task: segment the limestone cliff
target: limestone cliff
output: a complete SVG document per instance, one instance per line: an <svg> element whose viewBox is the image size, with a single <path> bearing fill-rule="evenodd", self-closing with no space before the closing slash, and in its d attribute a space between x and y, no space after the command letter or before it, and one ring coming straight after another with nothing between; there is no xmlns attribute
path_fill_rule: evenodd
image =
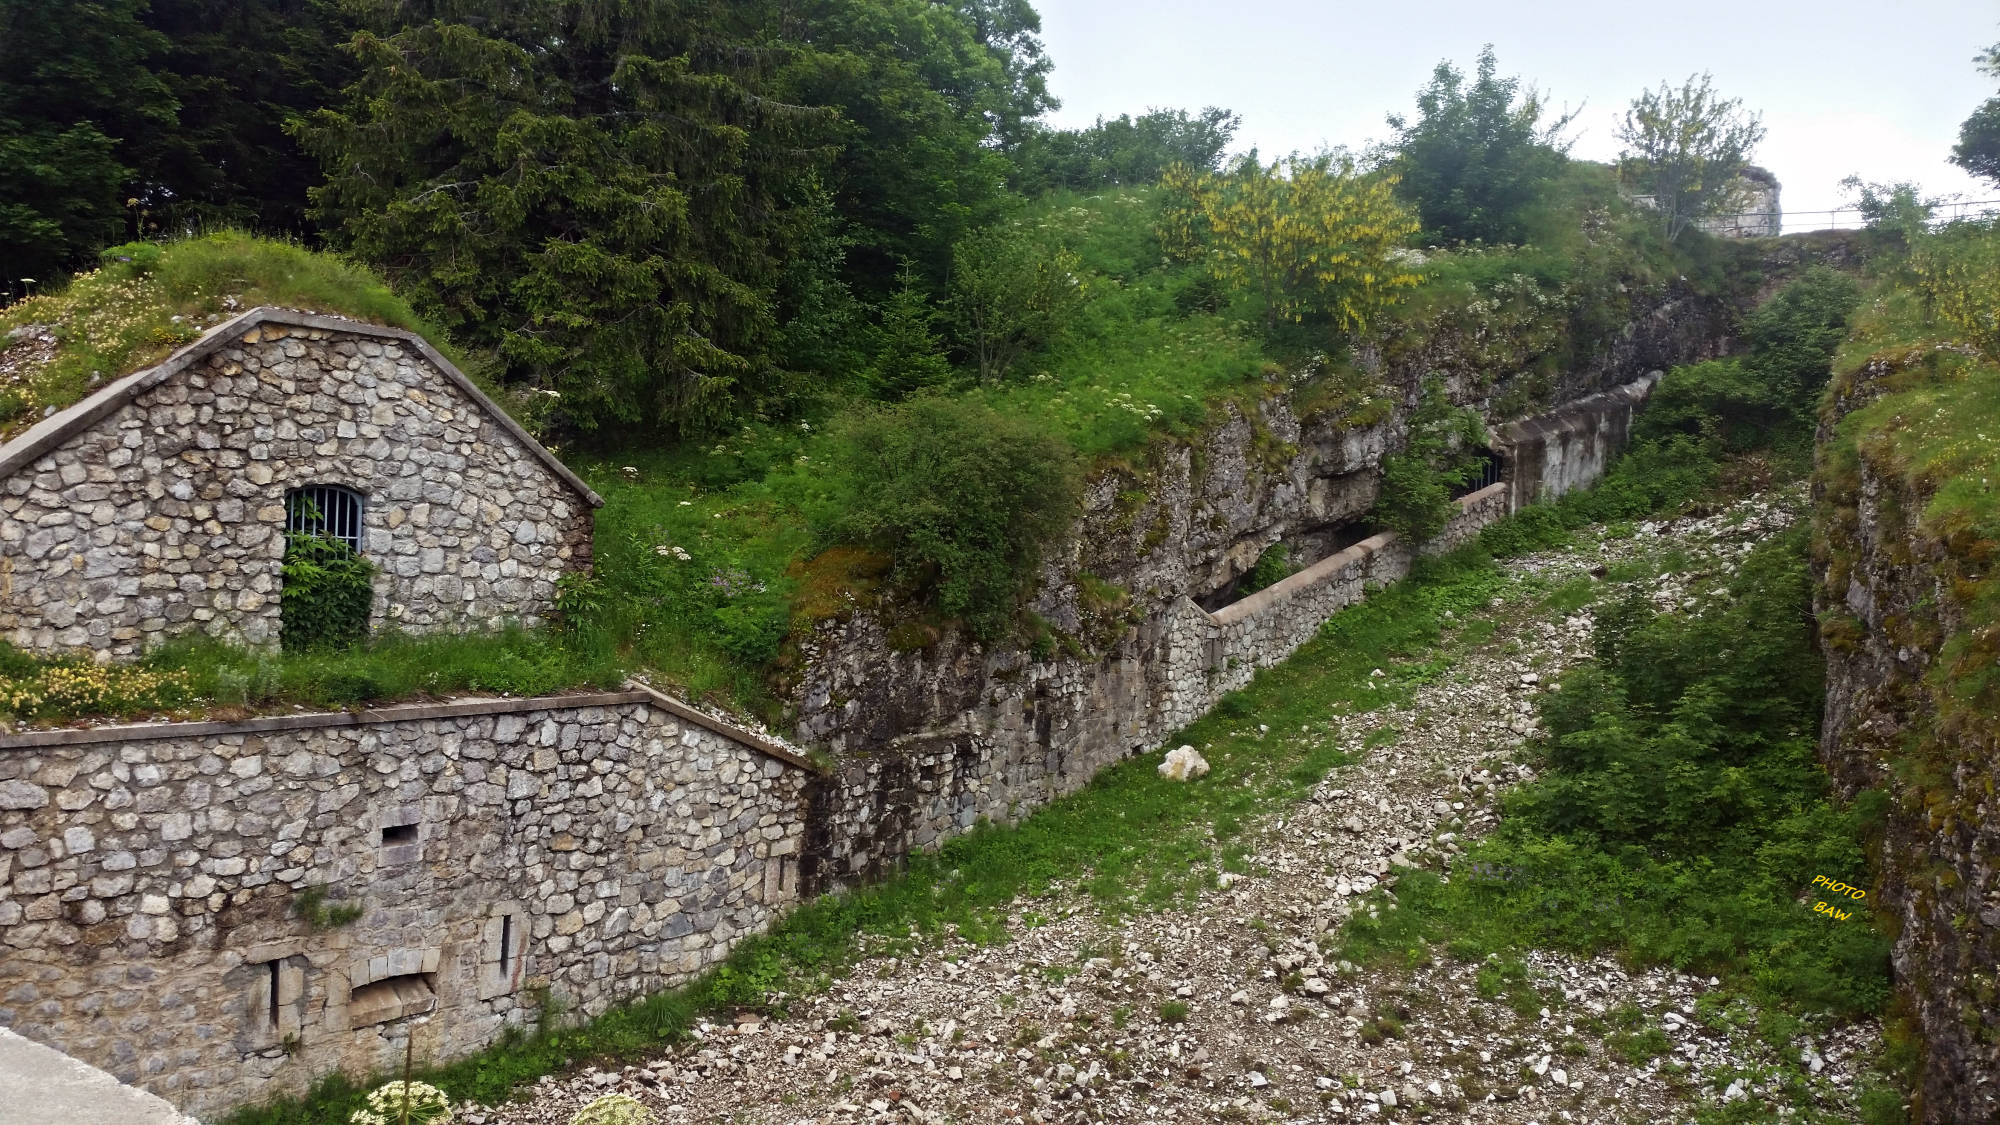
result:
<svg viewBox="0 0 2000 1125"><path fill-rule="evenodd" d="M1403 442L1403 419L1423 377L1440 375L1455 400L1479 408L1510 457L1499 422L1532 417L1532 442L1507 480L1463 500L1446 545L1511 509L1511 500L1553 493L1595 477L1660 367L1712 356L1727 348L1734 305L1673 287L1633 300L1630 321L1596 337L1575 365L1551 374L1534 360L1534 345L1493 338L1494 324L1454 309L1364 350L1363 363L1386 396L1373 410L1321 409L1275 380L1264 395L1221 407L1210 430L1192 442L1156 445L1143 464L1108 467L1094 476L1067 552L1047 561L1029 607L1042 627L1034 644L984 648L959 633L897 618L895 610L858 605L822 623L798 649L792 694L799 740L834 752L837 772L821 792L804 871L809 888L869 877L913 849L931 847L984 817L1006 822L1084 783L1101 768L1167 737L1311 635L1325 615L1406 572L1410 553L1366 521L1378 491L1380 460ZM1319 564L1259 608L1259 615L1213 614L1241 594L1240 581L1267 547L1283 542L1294 564ZM1561 313L1536 323L1559 337Z"/></svg>
<svg viewBox="0 0 2000 1125"><path fill-rule="evenodd" d="M1922 1043L1917 1103L1925 1123L2000 1121L2000 802L2000 716L1990 687L1996 632L1988 583L1997 545L1990 524L1969 516L1962 485L1978 498L1991 494L1985 483L1958 480L1938 455L1960 440L1957 423L1980 417L2000 426L1991 409L2000 372L1953 344L1898 342L1837 377L1822 423L1815 495L1816 600L1827 663L1827 696L1821 755L1846 797L1873 788L1888 794L1874 895L1896 936L1893 959L1904 1017ZM1963 438L1991 444L1976 424Z"/></svg>

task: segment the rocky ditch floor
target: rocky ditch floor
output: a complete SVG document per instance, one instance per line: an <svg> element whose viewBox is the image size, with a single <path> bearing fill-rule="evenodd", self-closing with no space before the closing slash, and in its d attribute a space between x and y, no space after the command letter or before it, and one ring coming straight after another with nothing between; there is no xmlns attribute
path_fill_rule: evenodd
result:
<svg viewBox="0 0 2000 1125"><path fill-rule="evenodd" d="M1745 1011L1703 999L1715 981L1540 952L1514 962L1457 962L1443 955L1415 967L1362 969L1331 954L1339 927L1354 911L1394 909L1392 885L1409 864L1448 871L1464 840L1492 828L1496 793L1532 773L1511 759L1534 730L1533 700L1563 668L1590 654L1590 616L1545 595L1592 572L1608 583L1627 572L1665 608L1698 610L1705 578L1724 574L1752 545L1796 516L1800 497L1749 500L1708 518L1681 520L1511 563L1522 591L1488 607L1497 629L1399 704L1332 716L1328 727L1298 737L1338 739L1354 756L1296 806L1275 810L1242 838L1248 850L1191 906L1112 917L1074 885L1014 906L1011 942L987 947L949 940L910 958L870 958L821 993L787 998L784 1018L702 1024L695 1042L643 1065L545 1078L528 1100L467 1115L474 1125L558 1124L603 1092L627 1092L670 1122L1148 1122L1389 1120L1593 1125L1692 1121L1701 1103L1775 1099L1779 1071L1808 1075L1815 1107L1840 1118L1875 1042L1872 1027L1822 1032L1779 1055L1745 1030ZM1666 557L1681 569L1668 574L1644 561Z"/></svg>

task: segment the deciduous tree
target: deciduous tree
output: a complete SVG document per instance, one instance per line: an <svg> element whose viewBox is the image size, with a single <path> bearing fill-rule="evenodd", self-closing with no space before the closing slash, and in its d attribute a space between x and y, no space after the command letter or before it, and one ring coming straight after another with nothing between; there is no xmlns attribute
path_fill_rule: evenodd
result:
<svg viewBox="0 0 2000 1125"><path fill-rule="evenodd" d="M962 342L975 361L981 381L1002 379L1025 354L1054 345L1066 333L1084 299L1078 256L1059 245L1009 224L992 227L969 236L955 248L951 281L951 304Z"/></svg>
<svg viewBox="0 0 2000 1125"><path fill-rule="evenodd" d="M1439 61L1428 84L1417 94L1418 118L1390 115L1387 123L1397 131L1392 166L1400 177L1397 193L1417 209L1427 237L1441 242L1515 242L1523 238L1523 212L1539 199L1547 183L1563 172L1569 142L1561 136L1576 115L1569 111L1544 124L1547 103L1533 86L1522 91L1519 78L1499 78L1491 44L1481 50L1472 82L1448 61Z"/></svg>
<svg viewBox="0 0 2000 1125"><path fill-rule="evenodd" d="M2000 97L1993 97L1981 104L1961 125L1959 140L1952 153L1951 160L1974 175L2000 186ZM1974 61L1980 70L1990 76L2000 79L2000 43L1979 54Z"/></svg>
<svg viewBox="0 0 2000 1125"><path fill-rule="evenodd" d="M1287 322L1324 321L1340 331L1361 331L1420 278L1397 263L1391 255L1417 227L1416 219L1394 198L1394 174L1361 172L1346 157L1291 158L1264 166L1253 152L1226 175L1193 175L1177 168L1166 180L1170 196L1162 236L1170 251L1185 254L1194 246L1217 279L1253 296L1268 330Z"/></svg>
<svg viewBox="0 0 2000 1125"><path fill-rule="evenodd" d="M1765 132L1758 115L1745 112L1739 99L1724 99L1713 89L1711 76L1705 73L1688 78L1677 90L1667 83L1634 99L1617 133L1624 146L1619 167L1626 180L1651 197L1664 219L1669 240L1677 239L1689 226L1740 201L1738 176Z"/></svg>
<svg viewBox="0 0 2000 1125"><path fill-rule="evenodd" d="M1043 129L1032 134L1017 155L1023 189L1032 192L1061 187L1088 190L1114 185L1140 185L1157 183L1168 168L1176 165L1203 172L1216 171L1241 122L1238 114L1212 105L1193 115L1184 109L1151 109L1137 117L1099 118L1090 128L1070 130Z"/></svg>

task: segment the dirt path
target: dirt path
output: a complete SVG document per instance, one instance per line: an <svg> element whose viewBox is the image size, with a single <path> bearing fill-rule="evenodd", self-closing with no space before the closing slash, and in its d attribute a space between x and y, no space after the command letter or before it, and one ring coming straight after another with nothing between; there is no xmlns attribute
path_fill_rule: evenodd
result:
<svg viewBox="0 0 2000 1125"><path fill-rule="evenodd" d="M1066 887L1011 912L1016 939L996 948L949 942L912 960L870 959L824 994L794 999L783 1022L703 1026L700 1041L640 1067L546 1079L529 1101L470 1114L472 1125L563 1124L588 1099L615 1090L641 1099L667 1123L1337 1121L1376 1118L1546 1125L1691 1121L1698 1099L1757 1098L1770 1051L1697 1019L1696 1000L1710 983L1665 971L1628 972L1614 963L1536 953L1527 959L1528 978L1482 997L1478 965L1450 961L1384 972L1329 959L1321 945L1368 891L1409 863L1447 869L1462 840L1492 828L1495 794L1527 773L1510 759L1533 729L1532 697L1591 649L1589 617L1528 596L1489 607L1497 629L1405 704L1338 716L1330 731L1356 759L1324 780L1307 801L1274 812L1249 833L1248 874L1226 874L1193 906L1107 921L1082 892ZM1718 573L1791 518L1799 503L1756 500L1705 520L1687 520L1510 564L1549 586L1678 547L1693 573ZM1855 1027L1809 1043L1802 1056L1836 1104L1873 1032ZM1633 1064L1605 1021L1634 1005L1665 1055ZM1642 579L1663 609L1690 605L1686 574Z"/></svg>

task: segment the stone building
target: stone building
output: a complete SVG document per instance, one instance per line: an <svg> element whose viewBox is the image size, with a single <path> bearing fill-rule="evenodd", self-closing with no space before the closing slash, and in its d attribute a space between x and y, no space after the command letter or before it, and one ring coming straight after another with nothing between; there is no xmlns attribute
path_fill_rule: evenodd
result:
<svg viewBox="0 0 2000 1125"><path fill-rule="evenodd" d="M1735 182L1736 196L1727 213L1711 216L1700 221L1699 226L1710 234L1722 237L1779 237L1783 232L1783 215L1781 203L1781 184L1770 171L1754 165L1747 165L1739 172Z"/></svg>
<svg viewBox="0 0 2000 1125"><path fill-rule="evenodd" d="M347 541L377 568L370 626L419 633L539 621L551 610L559 576L589 564L595 494L420 337L408 332L290 310L259 308L218 326L155 367L120 378L0 447L0 636L34 653L88 650L100 659L134 658L157 640L194 630L258 646L278 642L281 569L288 529L315 531Z"/></svg>

